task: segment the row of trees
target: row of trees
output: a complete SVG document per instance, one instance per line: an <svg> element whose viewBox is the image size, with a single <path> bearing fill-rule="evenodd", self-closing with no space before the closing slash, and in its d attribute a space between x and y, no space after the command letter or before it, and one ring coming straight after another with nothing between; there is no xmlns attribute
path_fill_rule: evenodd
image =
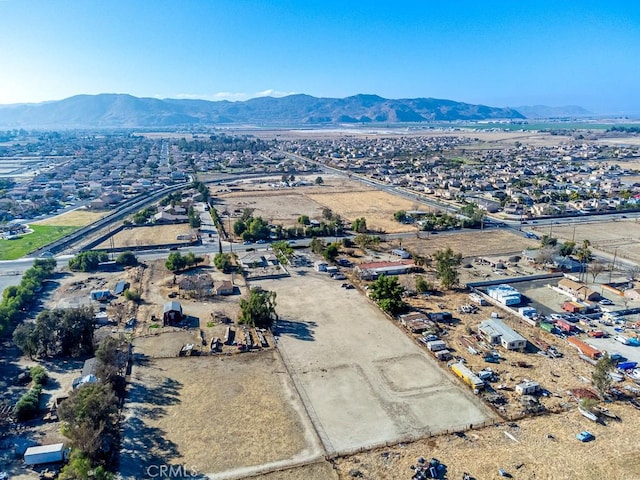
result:
<svg viewBox="0 0 640 480"><path fill-rule="evenodd" d="M20 313L30 305L36 297L36 294L42 289L43 283L46 279L52 275L56 267L56 263L55 259L36 259L32 267L25 271L20 284L16 286L9 286L4 290L0 304L0 333L4 332L9 326L13 322L17 320Z"/></svg>
<svg viewBox="0 0 640 480"><path fill-rule="evenodd" d="M101 263L109 261L109 255L107 252L90 250L91 251L81 252L68 261L69 270L75 271L90 272L96 271ZM134 266L138 264L138 260L134 253L130 251L126 251L119 254L116 258L116 263L121 266Z"/></svg>
<svg viewBox="0 0 640 480"><path fill-rule="evenodd" d="M22 351L31 358L35 356L42 357L78 357L92 353L94 349L94 311L89 306L69 309L43 310L37 317L35 323L22 323L14 330L13 337L14 342Z"/></svg>
<svg viewBox="0 0 640 480"><path fill-rule="evenodd" d="M172 272L176 272L184 270L198 265L204 261L204 257L196 256L193 252L189 252L185 255L183 255L179 252L171 252L168 257L165 263L166 268Z"/></svg>
<svg viewBox="0 0 640 480"><path fill-rule="evenodd" d="M63 480L110 480L114 477L105 467L111 457L112 449L117 448L119 435L118 422L118 401L124 394L124 377L127 355L126 351L127 343L122 339L107 337L96 351L96 376L102 381L81 386L72 392L60 405L58 414L63 424L62 433L70 439L74 447L69 463L63 469L59 477Z"/></svg>

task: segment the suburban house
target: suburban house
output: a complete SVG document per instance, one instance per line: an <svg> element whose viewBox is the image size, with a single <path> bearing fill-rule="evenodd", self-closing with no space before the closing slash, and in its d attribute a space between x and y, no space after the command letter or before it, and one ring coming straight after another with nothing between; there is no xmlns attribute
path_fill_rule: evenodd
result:
<svg viewBox="0 0 640 480"><path fill-rule="evenodd" d="M243 268L249 268L266 267L270 265L277 265L278 263L276 256L272 254L262 254L258 252L250 252L239 258L240 263Z"/></svg>
<svg viewBox="0 0 640 480"><path fill-rule="evenodd" d="M481 322L478 328L478 330L487 340L491 345L501 345L508 350L516 350L523 351L527 343L526 339L505 324L502 320L493 318Z"/></svg>
<svg viewBox="0 0 640 480"><path fill-rule="evenodd" d="M563 290L581 300L588 301L597 301L600 299L600 295L597 291L592 290L582 283L574 281L568 278L564 278L558 283L558 287Z"/></svg>
<svg viewBox="0 0 640 480"><path fill-rule="evenodd" d="M174 301L166 302L163 309L163 326L174 325L182 321L183 317L183 313L182 308L180 302Z"/></svg>
<svg viewBox="0 0 640 480"><path fill-rule="evenodd" d="M228 280L223 280L219 281L215 281L213 284L213 293L216 295L232 295L234 292L234 286L232 282Z"/></svg>

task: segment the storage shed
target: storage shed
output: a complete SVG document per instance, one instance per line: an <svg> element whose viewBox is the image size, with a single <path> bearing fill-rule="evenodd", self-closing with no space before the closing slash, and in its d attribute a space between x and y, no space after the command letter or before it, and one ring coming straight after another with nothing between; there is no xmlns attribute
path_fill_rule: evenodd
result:
<svg viewBox="0 0 640 480"><path fill-rule="evenodd" d="M183 311L180 302L174 301L170 301L165 304L163 310L163 323L165 326L170 325L174 325L181 322L183 318Z"/></svg>

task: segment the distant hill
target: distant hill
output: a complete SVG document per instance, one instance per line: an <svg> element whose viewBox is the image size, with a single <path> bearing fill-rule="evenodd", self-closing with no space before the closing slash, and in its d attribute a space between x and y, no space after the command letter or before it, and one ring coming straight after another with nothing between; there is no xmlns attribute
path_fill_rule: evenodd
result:
<svg viewBox="0 0 640 480"><path fill-rule="evenodd" d="M571 106L552 107L541 105L536 105L534 106L525 106L515 107L515 109L529 119L540 118L570 118L590 116L594 114L593 113L579 106L569 105Z"/></svg>
<svg viewBox="0 0 640 480"><path fill-rule="evenodd" d="M386 123L440 121L503 119L524 119L523 114L511 108L498 108L430 98L404 99L387 99L374 95L357 95L345 98L318 98L307 95L292 95L280 98L262 97L239 102L171 99L140 98L124 94L101 94L97 95L79 95L62 100L35 104L0 105L0 128L102 128L163 127L180 125L233 123L273 125L329 124L382 122Z"/></svg>

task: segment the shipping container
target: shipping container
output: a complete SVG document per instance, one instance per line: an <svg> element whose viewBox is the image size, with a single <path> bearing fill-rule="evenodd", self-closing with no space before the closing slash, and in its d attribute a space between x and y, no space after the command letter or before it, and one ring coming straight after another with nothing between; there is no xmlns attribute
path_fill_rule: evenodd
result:
<svg viewBox="0 0 640 480"><path fill-rule="evenodd" d="M556 325L561 331L566 332L571 332L575 329L574 325L570 323L563 319L560 319L556 321Z"/></svg>
<svg viewBox="0 0 640 480"><path fill-rule="evenodd" d="M38 465L50 463L62 462L65 458L65 450L63 442L49 445L36 446L27 448L24 455L24 463L27 465Z"/></svg>
<svg viewBox="0 0 640 480"><path fill-rule="evenodd" d="M566 340L577 348L581 353L590 358L596 360L601 357L602 354L601 351L583 342L575 337L570 337Z"/></svg>
<svg viewBox="0 0 640 480"><path fill-rule="evenodd" d="M552 324L545 322L541 322L539 326L540 326L541 329L547 332L552 333L555 331L555 326Z"/></svg>

